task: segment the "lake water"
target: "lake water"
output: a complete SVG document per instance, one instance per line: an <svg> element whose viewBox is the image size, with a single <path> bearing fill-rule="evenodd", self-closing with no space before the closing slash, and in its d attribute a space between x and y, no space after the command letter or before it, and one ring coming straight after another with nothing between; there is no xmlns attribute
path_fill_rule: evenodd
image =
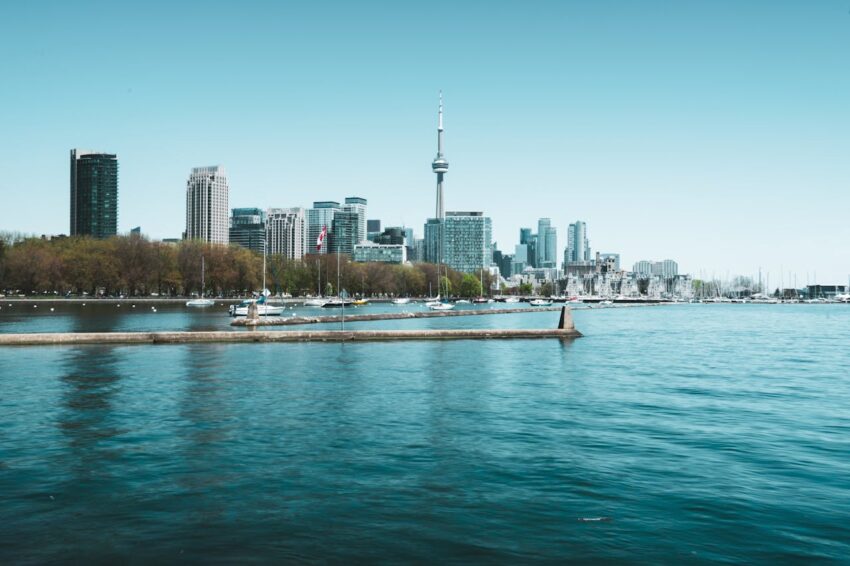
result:
<svg viewBox="0 0 850 566"><path fill-rule="evenodd" d="M0 348L0 559L5 563L167 561L224 562L265 561L339 562L357 560L520 563L542 561L739 562L846 561L850 553L850 309L847 305L685 305L661 307L576 310L576 325L586 336L577 340L455 341L391 343L34 347ZM198 329L228 329L224 308L193 312L183 307L91 305L31 306L1 304L0 332ZM543 327L557 324L558 312L351 324L350 328L485 327Z"/></svg>

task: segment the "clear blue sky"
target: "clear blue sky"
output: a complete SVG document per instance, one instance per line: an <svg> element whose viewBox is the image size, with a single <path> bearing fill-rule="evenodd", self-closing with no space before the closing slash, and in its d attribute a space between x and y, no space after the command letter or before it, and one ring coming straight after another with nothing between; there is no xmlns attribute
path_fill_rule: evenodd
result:
<svg viewBox="0 0 850 566"><path fill-rule="evenodd" d="M540 216L552 217L563 248L567 223L585 219L593 250L621 253L626 266L639 259L677 259L682 269L698 274L755 273L760 265L778 284L780 267L798 279L845 283L850 271L850 5L847 1L710 1L698 2L202 2L4 2L0 18L0 229L39 233L68 233L68 152L73 146L117 152L120 160L119 230L139 225L153 237L178 237L184 228L184 183L191 167L220 163L229 170L231 206L309 206L314 201L358 195L369 199L369 217L422 230L422 223L433 210L436 105L438 89L446 94L447 210L483 210L494 219L494 236L502 249L513 250L521 225L534 227Z"/></svg>

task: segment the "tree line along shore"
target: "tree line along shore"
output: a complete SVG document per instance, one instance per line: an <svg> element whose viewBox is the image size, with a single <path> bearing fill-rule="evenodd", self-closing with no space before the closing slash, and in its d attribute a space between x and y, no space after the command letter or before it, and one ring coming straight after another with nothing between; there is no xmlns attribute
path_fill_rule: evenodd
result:
<svg viewBox="0 0 850 566"><path fill-rule="evenodd" d="M183 241L175 244L152 241L143 236L118 236L101 240L85 237L43 238L6 235L0 236L0 293L8 295L45 296L64 296L182 297L202 294L217 297L241 297L259 290L263 282L263 256L236 245L209 244L197 241ZM265 285L274 295L311 296L318 294L333 295L337 293L337 284L351 295L370 297L387 296L426 296L438 294L437 265L425 263L399 265L380 263L354 263L344 254L338 259L334 254L308 255L301 259L289 259L281 255L267 255ZM483 285L475 274L466 274L443 268L439 287L444 293L461 297L474 297L486 292L490 286L490 274L485 271Z"/></svg>

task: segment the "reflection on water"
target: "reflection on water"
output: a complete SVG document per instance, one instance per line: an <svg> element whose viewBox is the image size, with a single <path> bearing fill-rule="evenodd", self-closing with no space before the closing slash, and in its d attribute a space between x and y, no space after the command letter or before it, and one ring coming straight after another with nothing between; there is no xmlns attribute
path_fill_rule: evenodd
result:
<svg viewBox="0 0 850 566"><path fill-rule="evenodd" d="M63 403L64 409L57 424L66 438L69 449L65 457L70 458L69 469L73 471L73 482L102 478L107 467L103 465L103 460L116 458L119 454L117 443L109 442L123 432L113 417L113 401L120 384L120 376L117 366L117 359L112 346L93 346L72 349L65 358L65 372L61 379L64 385Z"/></svg>

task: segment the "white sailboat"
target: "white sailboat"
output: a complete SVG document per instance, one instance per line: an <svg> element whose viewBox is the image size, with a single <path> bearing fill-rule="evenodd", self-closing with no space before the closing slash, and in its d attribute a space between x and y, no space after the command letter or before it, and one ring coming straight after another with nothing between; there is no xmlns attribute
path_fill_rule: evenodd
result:
<svg viewBox="0 0 850 566"><path fill-rule="evenodd" d="M201 295L199 298L190 300L186 302L186 307L205 307L214 306L215 302L211 299L204 298L205 284L205 267L204 256L202 256L202 276Z"/></svg>
<svg viewBox="0 0 850 566"><path fill-rule="evenodd" d="M266 299L271 293L266 287L266 251L264 245L263 264L263 287L258 299L250 299L243 301L238 305L231 305L230 310L231 316L247 316L249 307L252 303L256 303L259 316L280 316L283 312L286 306L277 306L266 303Z"/></svg>

